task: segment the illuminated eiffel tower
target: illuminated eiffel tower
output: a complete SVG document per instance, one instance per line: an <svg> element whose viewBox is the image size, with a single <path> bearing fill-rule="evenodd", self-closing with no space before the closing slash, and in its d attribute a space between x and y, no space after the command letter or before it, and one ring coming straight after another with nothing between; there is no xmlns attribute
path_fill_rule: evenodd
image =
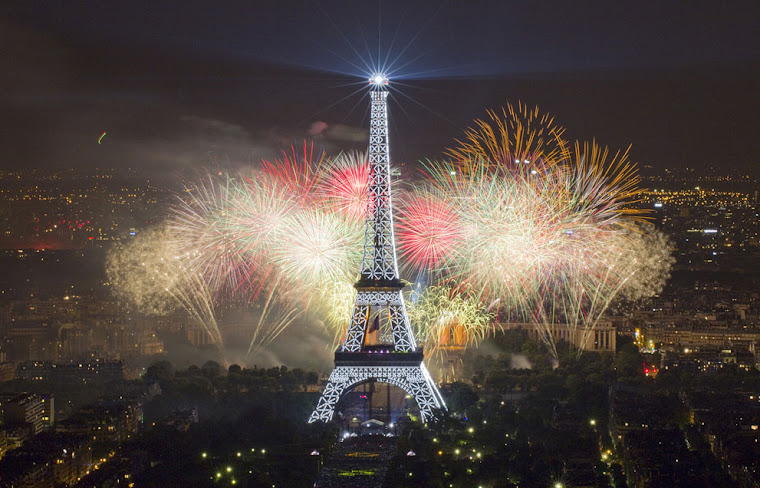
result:
<svg viewBox="0 0 760 488"><path fill-rule="evenodd" d="M402 290L405 286L399 278L394 235L390 184L391 184L387 107L388 81L384 75L375 75L370 80L371 114L369 145L369 157L368 208L360 280L354 285L357 291L351 322L344 341L335 354L335 367L308 422L329 421L333 418L336 406L343 396L355 387L365 383L380 382L394 385L402 389L415 400L419 408L423 422L431 419L435 409L445 409L445 404L423 361L423 350L416 343L405 308Z"/></svg>

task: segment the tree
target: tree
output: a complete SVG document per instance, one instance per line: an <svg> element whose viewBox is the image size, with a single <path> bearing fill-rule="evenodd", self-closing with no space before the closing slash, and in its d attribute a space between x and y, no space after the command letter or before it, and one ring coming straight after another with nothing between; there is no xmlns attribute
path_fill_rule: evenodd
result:
<svg viewBox="0 0 760 488"><path fill-rule="evenodd" d="M614 367L617 373L619 379L640 379L643 375L643 360L637 346L629 342L619 349L614 361Z"/></svg>
<svg viewBox="0 0 760 488"><path fill-rule="evenodd" d="M210 360L203 364L201 368L202 371L205 376L211 378L215 378L221 376L223 371L223 367L217 361Z"/></svg>
<svg viewBox="0 0 760 488"><path fill-rule="evenodd" d="M144 376L146 380L164 382L174 379L176 373L173 364L170 362L165 360L161 360L148 367Z"/></svg>
<svg viewBox="0 0 760 488"><path fill-rule="evenodd" d="M463 413L469 407L476 403L480 397L476 394L470 386L464 383L456 382L451 384L447 388L448 392L447 397L447 404L452 412Z"/></svg>

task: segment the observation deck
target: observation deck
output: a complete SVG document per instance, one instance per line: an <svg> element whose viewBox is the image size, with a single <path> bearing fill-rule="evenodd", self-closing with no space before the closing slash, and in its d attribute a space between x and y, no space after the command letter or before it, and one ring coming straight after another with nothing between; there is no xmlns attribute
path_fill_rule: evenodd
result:
<svg viewBox="0 0 760 488"><path fill-rule="evenodd" d="M419 366L422 362L424 357L423 348L419 348L414 351L407 352L394 350L392 345L377 345L373 346L364 346L363 351L351 352L335 351L335 363L347 366Z"/></svg>

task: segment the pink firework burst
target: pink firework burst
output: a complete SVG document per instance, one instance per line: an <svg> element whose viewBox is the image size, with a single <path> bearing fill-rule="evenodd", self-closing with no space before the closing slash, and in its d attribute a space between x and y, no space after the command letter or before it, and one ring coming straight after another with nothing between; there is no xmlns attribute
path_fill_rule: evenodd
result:
<svg viewBox="0 0 760 488"><path fill-rule="evenodd" d="M365 218L368 204L367 189L368 185L369 169L366 153L353 152L355 153L344 153L333 159L320 188L320 197L327 201L329 205L339 211L350 221L360 221Z"/></svg>
<svg viewBox="0 0 760 488"><path fill-rule="evenodd" d="M398 241L402 257L412 266L418 269L428 268L436 269L445 264L463 243L464 233L460 219L453 207L444 200L431 194L410 194L401 202L397 226Z"/></svg>

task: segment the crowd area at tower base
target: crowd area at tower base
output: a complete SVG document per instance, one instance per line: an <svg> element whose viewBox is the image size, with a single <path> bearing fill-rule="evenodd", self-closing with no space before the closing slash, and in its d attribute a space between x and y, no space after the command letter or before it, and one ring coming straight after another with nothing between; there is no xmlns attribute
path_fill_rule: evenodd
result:
<svg viewBox="0 0 760 488"><path fill-rule="evenodd" d="M365 435L353 437L349 436L335 446L333 451L328 455L324 466L314 487L319 488L382 488L385 479L389 464L395 453L398 440L396 436L374 435Z"/></svg>

